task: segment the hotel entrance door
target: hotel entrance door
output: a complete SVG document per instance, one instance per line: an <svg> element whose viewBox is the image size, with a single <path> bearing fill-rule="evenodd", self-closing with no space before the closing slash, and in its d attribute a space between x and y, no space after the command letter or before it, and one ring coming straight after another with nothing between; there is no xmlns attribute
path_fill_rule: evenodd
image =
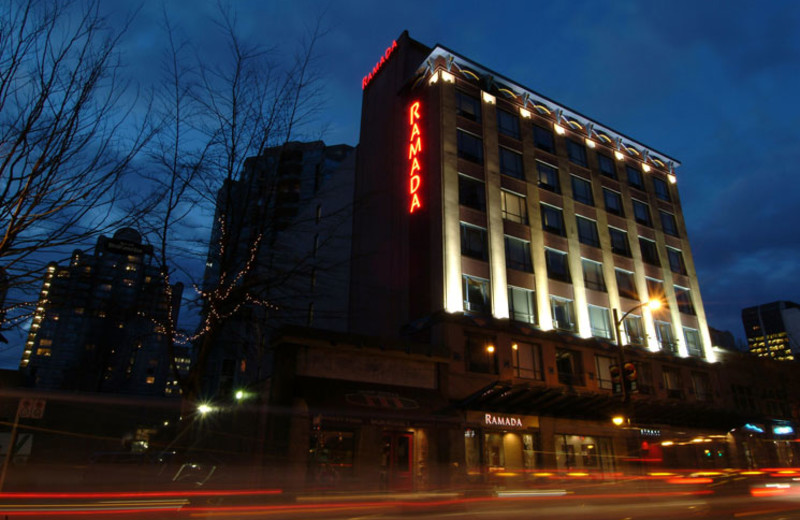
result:
<svg viewBox="0 0 800 520"><path fill-rule="evenodd" d="M405 432L384 432L382 438L381 473L383 487L392 490L413 490L413 434Z"/></svg>

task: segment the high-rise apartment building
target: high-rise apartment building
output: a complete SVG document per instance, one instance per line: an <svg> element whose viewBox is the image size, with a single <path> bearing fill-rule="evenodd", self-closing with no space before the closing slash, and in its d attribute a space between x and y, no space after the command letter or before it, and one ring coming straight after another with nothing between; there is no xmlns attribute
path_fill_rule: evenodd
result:
<svg viewBox="0 0 800 520"><path fill-rule="evenodd" d="M212 234L205 277L206 288L214 287L221 276L240 277L240 283L254 299L227 317L210 358L206 392L222 396L230 395L234 388L244 386L266 377L272 368L267 346L271 332L282 325L303 325L343 331L347 325L346 315L349 292L349 266L355 148L347 145L328 146L322 141L292 142L266 150L262 156L248 158L240 178L223 187L218 194L218 212ZM228 233L223 239L220 228L220 207L227 218ZM226 257L220 257L221 241L228 241Z"/></svg>
<svg viewBox="0 0 800 520"><path fill-rule="evenodd" d="M442 46L428 47L402 34L364 79L360 150L356 173L351 312L351 329L373 335L415 330L439 317L464 314L541 331L555 330L573 336L616 342L614 309L619 317L649 299L659 298L664 305L657 312L641 306L629 314L621 325L621 342L680 357L696 357L713 361L713 352L677 188L678 161ZM432 331L427 339L438 339Z"/></svg>
<svg viewBox="0 0 800 520"><path fill-rule="evenodd" d="M165 339L160 330L167 319L177 320L179 306L169 307L164 280L152 258L152 246L142 243L142 236L132 228L122 228L113 237L101 236L92 255L76 249L67 265L49 263L19 367L30 385L38 388L109 392L145 395L179 395L179 390L172 375ZM174 302L181 302L182 284L170 286ZM183 354L181 363L186 364L188 356Z"/></svg>
<svg viewBox="0 0 800 520"><path fill-rule="evenodd" d="M749 352L761 357L767 357L779 360L794 360L800 356L800 304L788 301L778 301L770 303L742 309L742 319L748 343Z"/></svg>

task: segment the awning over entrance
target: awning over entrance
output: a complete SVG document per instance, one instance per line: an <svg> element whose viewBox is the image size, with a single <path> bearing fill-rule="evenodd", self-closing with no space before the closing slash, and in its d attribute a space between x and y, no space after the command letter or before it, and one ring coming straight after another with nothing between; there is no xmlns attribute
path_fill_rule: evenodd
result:
<svg viewBox="0 0 800 520"><path fill-rule="evenodd" d="M737 412L708 404L678 400L662 400L634 394L629 407L625 406L620 396L590 392L583 393L566 387L550 387L542 385L519 384L497 381L461 400L456 406L463 410L481 410L509 414L549 416L608 422L615 415L632 411L632 423L642 425L664 425L709 428L725 431L744 423L746 418Z"/></svg>

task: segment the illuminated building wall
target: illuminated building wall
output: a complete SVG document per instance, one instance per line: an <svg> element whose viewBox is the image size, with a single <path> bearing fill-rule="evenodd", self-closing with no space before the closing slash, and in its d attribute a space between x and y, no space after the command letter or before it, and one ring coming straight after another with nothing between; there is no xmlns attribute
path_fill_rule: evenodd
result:
<svg viewBox="0 0 800 520"><path fill-rule="evenodd" d="M384 54L363 85L362 124L356 178L350 329L367 334L387 334L414 327L439 313L462 313L518 322L542 331L555 329L580 337L615 341L612 309L622 314L650 298L659 298L666 304L662 310L637 309L623 325L623 342L683 357L714 358L677 187L679 162L443 47L426 47L404 33Z"/></svg>
<svg viewBox="0 0 800 520"><path fill-rule="evenodd" d="M742 318L750 353L763 357L767 357L783 361L797 359L800 354L800 307L797 303L786 301L780 301L747 308L742 311Z"/></svg>
<svg viewBox="0 0 800 520"><path fill-rule="evenodd" d="M76 249L67 265L52 263L48 266L19 367L29 385L37 388L91 391L145 395L177 395L176 385L170 369L166 343L159 329L168 319L177 320L179 307L169 308L160 271L154 262L152 246L142 243L142 237L133 229L125 228L116 232L113 237L100 237L92 255ZM172 285L174 301L181 302L182 284Z"/></svg>

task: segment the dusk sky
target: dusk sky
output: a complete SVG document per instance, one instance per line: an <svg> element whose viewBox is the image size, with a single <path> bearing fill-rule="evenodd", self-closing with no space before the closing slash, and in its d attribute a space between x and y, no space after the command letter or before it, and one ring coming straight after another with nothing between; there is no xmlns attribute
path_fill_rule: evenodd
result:
<svg viewBox="0 0 800 520"><path fill-rule="evenodd" d="M277 1L234 1L244 37L281 53L294 53L304 34L320 19L327 31L320 42L318 66L325 84L326 106L315 126L306 128L305 138L356 145L358 141L362 79L390 43L407 29L411 37L431 47L438 43L580 113L682 162L676 174L709 325L744 337L739 311L744 307L776 300L800 301L800 228L797 216L800 186L795 179L800 161L800 101L800 2L682 1L459 2ZM213 61L220 51L211 17L216 12L216 2L146 0L105 2L102 7L116 17L141 7L123 43L125 64L139 79L155 78L165 41L160 28L162 7L205 59Z"/></svg>

